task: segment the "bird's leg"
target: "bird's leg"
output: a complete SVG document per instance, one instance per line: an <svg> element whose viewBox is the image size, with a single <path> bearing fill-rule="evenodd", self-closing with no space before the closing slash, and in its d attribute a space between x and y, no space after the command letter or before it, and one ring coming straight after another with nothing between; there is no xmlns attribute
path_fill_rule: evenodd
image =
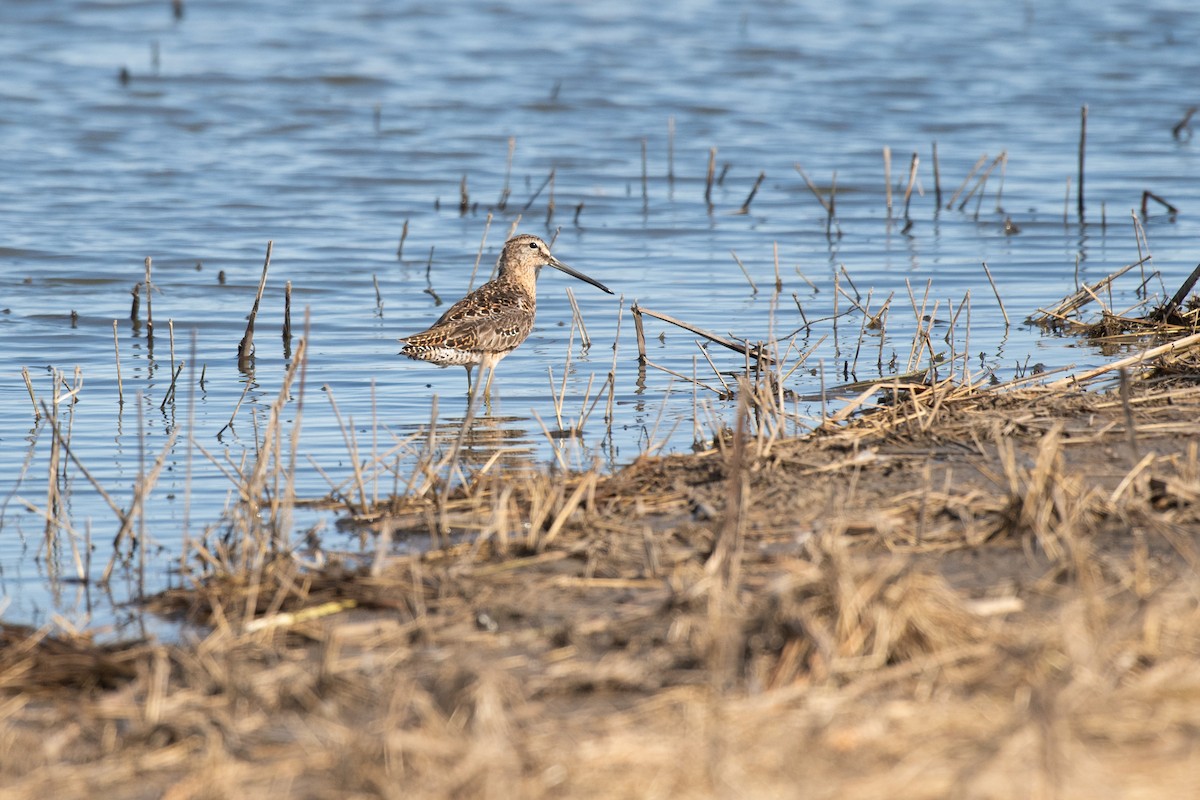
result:
<svg viewBox="0 0 1200 800"><path fill-rule="evenodd" d="M484 389L484 397L489 413L491 412L490 401L490 388L494 374L495 366L494 363L487 371L487 377Z"/></svg>
<svg viewBox="0 0 1200 800"><path fill-rule="evenodd" d="M469 398L471 396L472 380L472 371L473 365L467 364L465 367L467 374L467 380L468 384L467 389L467 394Z"/></svg>

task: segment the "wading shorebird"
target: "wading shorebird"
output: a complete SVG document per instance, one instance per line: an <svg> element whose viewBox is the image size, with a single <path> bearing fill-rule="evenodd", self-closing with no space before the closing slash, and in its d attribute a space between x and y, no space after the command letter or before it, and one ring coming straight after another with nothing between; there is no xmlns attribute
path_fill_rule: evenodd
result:
<svg viewBox="0 0 1200 800"><path fill-rule="evenodd" d="M507 240L498 259L498 275L454 304L428 329L400 339L405 344L400 353L413 359L426 361L442 366L458 365L466 368L470 395L472 370L477 366L487 373L483 396L488 396L495 366L527 338L534 324L536 304L536 279L542 266L551 266L611 294L612 290L595 280L573 269L551 255L548 245L537 236L522 234Z"/></svg>

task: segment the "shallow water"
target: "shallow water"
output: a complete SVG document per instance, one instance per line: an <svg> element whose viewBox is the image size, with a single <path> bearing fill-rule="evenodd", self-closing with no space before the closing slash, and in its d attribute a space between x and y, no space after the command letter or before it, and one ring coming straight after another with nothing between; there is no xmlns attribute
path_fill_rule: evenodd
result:
<svg viewBox="0 0 1200 800"><path fill-rule="evenodd" d="M581 4L216 2L188 4L179 22L162 2L20 2L0 4L0 52L7 70L0 92L0 279L3 283L0 365L0 589L7 619L43 623L55 614L94 627L142 623L128 598L170 583L184 538L217 523L232 487L223 470L249 457L287 362L279 332L285 281L293 283L292 319L297 335L312 314L296 489L318 497L354 473L331 397L364 453L381 452L429 423L433 396L443 424L463 417L465 374L398 358L396 337L423 328L467 288L484 230L483 281L509 228L553 236L558 257L614 288L623 302L550 270L543 275L536 331L497 371L491 426L517 459L556 460L541 423L557 428L546 366L558 381L571 357L563 409L576 418L617 364L611 436L600 404L564 457L570 464L619 466L649 447L685 451L694 439L692 386L654 368L639 373L629 307L632 301L726 335L761 341L804 328L798 347L816 350L788 387L810 397L827 384L903 371L916 327L908 286L920 302L928 282L941 336L969 293L950 340L974 373L1010 378L1030 364L1091 366L1108 358L1074 340L1044 335L1019 323L1033 311L1139 257L1130 214L1149 189L1180 208L1178 216L1154 207L1144 222L1154 262L1119 282L1111 303L1125 309L1145 274L1151 292L1172 291L1196 263L1199 157L1189 131L1171 136L1189 104L1200 13L1186 2L1032 5L926 2ZM36 422L20 369L28 368L38 399L49 400L55 369L84 381L70 416L72 452L120 506L128 506L137 477L178 433L146 508L147 561L118 567L108 592L62 579L77 573L66 534L45 554L49 430ZM69 497L60 517L95 548L83 570L94 580L108 561L116 517L75 464L68 465ZM717 385L691 334L646 318L648 357L658 365ZM1009 156L964 209L935 207L931 146L937 140L943 206L980 157ZM258 323L253 377L239 372L235 357L270 239L275 249ZM153 257L155 340L130 322L130 291ZM850 302L834 290L834 281L875 310L894 296L883 339L861 334L862 314L828 320ZM1085 225L1074 210L1081 105L1089 105ZM836 171L836 231L828 236L824 212L793 167L797 162L826 191ZM921 156L909 230L903 231L903 191L912 152ZM303 513L297 528L323 524L326 547L356 547L319 514ZM701 434L731 408L702 389ZM573 289L593 345L573 336L566 287ZM892 148L893 212L886 210L883 146ZM1007 327L980 265L988 262L1013 325ZM704 203L709 148L723 178ZM510 136L515 142L508 203L500 209ZM738 370L742 357L711 349L720 369ZM164 403L177 362L186 361L174 399ZM766 177L745 214L737 214L761 171ZM118 403L114 319L125 403ZM232 430L219 435L251 380ZM756 294L730 254L735 251L758 286ZM466 177L470 206L460 214L460 182ZM796 414L820 415L819 403L804 401ZM782 293L773 292L777 243Z"/></svg>

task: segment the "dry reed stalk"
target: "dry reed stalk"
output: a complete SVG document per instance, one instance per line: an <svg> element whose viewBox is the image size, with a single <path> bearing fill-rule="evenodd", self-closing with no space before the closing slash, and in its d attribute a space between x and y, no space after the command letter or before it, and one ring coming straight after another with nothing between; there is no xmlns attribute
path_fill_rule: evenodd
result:
<svg viewBox="0 0 1200 800"><path fill-rule="evenodd" d="M641 149L641 178L642 208L644 214L648 209L648 176L647 153L647 140L644 136L640 141Z"/></svg>
<svg viewBox="0 0 1200 800"><path fill-rule="evenodd" d="M918 153L914 151L911 158L909 173L904 195L904 214L905 224L903 232L907 232L912 226L912 222L909 211L911 198L916 181L917 172L919 164L919 157Z"/></svg>
<svg viewBox="0 0 1200 800"><path fill-rule="evenodd" d="M1142 218L1148 217L1148 201L1153 200L1163 206L1171 216L1178 214L1178 208L1160 196L1148 190L1143 191L1140 207Z"/></svg>
<svg viewBox="0 0 1200 800"><path fill-rule="evenodd" d="M588 334L584 320L573 291L570 287L566 287L566 292L572 311L572 324L578 326L581 338L581 348L584 353L591 347L591 340Z"/></svg>
<svg viewBox="0 0 1200 800"><path fill-rule="evenodd" d="M996 157L980 175L976 182L969 192L965 195L959 205L959 210L963 210L972 197L978 193L977 204L974 216L978 217L980 207L986 185L991 173L996 166L1006 159L1006 152L1003 152Z"/></svg>
<svg viewBox="0 0 1200 800"><path fill-rule="evenodd" d="M765 178L765 171L759 173L759 175L746 199L738 210L730 213L733 215L747 215L751 204Z"/></svg>
<svg viewBox="0 0 1200 800"><path fill-rule="evenodd" d="M116 372L118 391L118 400L119 406L123 406L123 386L120 366L119 345L117 320L113 320L114 355L115 355Z"/></svg>
<svg viewBox="0 0 1200 800"><path fill-rule="evenodd" d="M486 219L484 229L472 271L468 286L468 291L474 288L474 283L486 243L488 234L493 217L493 213L489 212Z"/></svg>
<svg viewBox="0 0 1200 800"><path fill-rule="evenodd" d="M717 151L717 147L710 147L706 177L704 198L709 211L711 213L713 206L711 197L715 171L715 160Z"/></svg>
<svg viewBox="0 0 1200 800"><path fill-rule="evenodd" d="M1049 311L1039 308L1037 312L1045 316L1058 317L1063 317L1080 309L1096 298L1096 293L1108 286L1114 281L1135 267L1140 266L1143 260L1138 260L1119 269L1093 284L1082 286L1079 291L1065 298ZM1031 315L1026 321L1031 324L1045 324L1044 319L1037 319Z"/></svg>
<svg viewBox="0 0 1200 800"><path fill-rule="evenodd" d="M639 364L645 364L647 361L645 340L642 319L642 310L636 300L631 307L631 312L634 320L638 354L638 360Z"/></svg>
<svg viewBox="0 0 1200 800"><path fill-rule="evenodd" d="M152 266L151 258L147 256L144 261L145 273L145 280L144 284L145 288L147 313L147 337L148 345L152 347L153 333L152 294L151 272Z"/></svg>
<svg viewBox="0 0 1200 800"><path fill-rule="evenodd" d="M757 347L751 347L715 334L665 314L655 312L635 304L635 324L642 313L689 331L740 354L758 360L766 358L765 354ZM644 354L644 339L639 339L639 348Z"/></svg>
<svg viewBox="0 0 1200 800"><path fill-rule="evenodd" d="M548 228L551 224L555 210L555 171L552 169L550 178L548 195L547 214L545 224ZM557 237L557 230L555 234L555 240ZM551 245L554 244L552 239Z"/></svg>
<svg viewBox="0 0 1200 800"><path fill-rule="evenodd" d="M510 189L511 173L516 143L515 137L509 137L508 141L506 161L504 182L499 199L497 203L497 209L501 211L505 210L511 193Z"/></svg>
<svg viewBox="0 0 1200 800"><path fill-rule="evenodd" d="M460 216L465 216L470 207L467 176L465 173L461 179L459 188L460 194L460 199L459 206Z"/></svg>
<svg viewBox="0 0 1200 800"><path fill-rule="evenodd" d="M273 246L273 241L267 241L266 254L262 271L253 306L249 315L246 329L238 347L238 369L246 373L252 369L254 324L265 287Z"/></svg>
<svg viewBox="0 0 1200 800"><path fill-rule="evenodd" d="M885 184L886 214L886 218L890 224L893 214L893 195L891 171L891 150L890 146L885 145L882 152L883 156Z"/></svg>
<svg viewBox="0 0 1200 800"><path fill-rule="evenodd" d="M555 171L553 167L550 172L534 192L521 210L522 214L528 211L537 198L550 182L553 179ZM510 228L510 233L507 238L512 238L512 232ZM514 227L515 230L515 222Z"/></svg>
<svg viewBox="0 0 1200 800"><path fill-rule="evenodd" d="M937 140L932 140L932 164L935 187L935 210L942 207L942 193L940 183L940 168L937 145Z"/></svg>
<svg viewBox="0 0 1200 800"><path fill-rule="evenodd" d="M27 367L22 366L22 376L30 398L34 413L36 423L41 417L33 386Z"/></svg>
<svg viewBox="0 0 1200 800"><path fill-rule="evenodd" d="M773 241L773 262L775 274L775 290L776 294L782 291L783 286L780 274L779 259L779 250L777 241ZM773 298L773 303L774 303L777 298Z"/></svg>
<svg viewBox="0 0 1200 800"><path fill-rule="evenodd" d="M1084 187L1084 173L1088 111L1088 107L1086 103L1081 107L1080 118L1080 132L1078 152L1077 209L1079 220L1083 222L1085 210Z"/></svg>
<svg viewBox="0 0 1200 800"><path fill-rule="evenodd" d="M405 241L408 235L409 227L409 220L406 218L403 224L401 233L397 249L397 260L402 260L403 256L403 249Z"/></svg>
<svg viewBox="0 0 1200 800"><path fill-rule="evenodd" d="M978 171L987 161L988 156L985 152L977 161L952 196L946 205L946 209L951 209L968 184Z"/></svg>
<svg viewBox="0 0 1200 800"><path fill-rule="evenodd" d="M1007 330L1010 326L1010 322L1003 303L994 280L986 262L982 262L983 269L999 305L1005 324Z"/></svg>
<svg viewBox="0 0 1200 800"><path fill-rule="evenodd" d="M729 251L735 262L739 267L752 289L752 294L757 295L758 290L756 285L749 273L734 250Z"/></svg>
<svg viewBox="0 0 1200 800"><path fill-rule="evenodd" d="M1051 389L1063 389L1078 385L1115 370L1138 366L1164 355L1186 351L1200 345L1200 334L1194 334L1148 349L1142 352L1090 370L1055 381L1046 386Z"/></svg>

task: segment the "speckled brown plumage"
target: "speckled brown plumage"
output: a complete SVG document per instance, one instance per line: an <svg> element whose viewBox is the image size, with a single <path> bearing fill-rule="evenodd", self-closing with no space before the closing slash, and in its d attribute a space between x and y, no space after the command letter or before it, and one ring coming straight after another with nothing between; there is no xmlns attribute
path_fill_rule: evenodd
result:
<svg viewBox="0 0 1200 800"><path fill-rule="evenodd" d="M536 309L536 281L539 269L547 264L612 294L607 287L567 266L552 256L546 243L536 236L523 234L506 241L498 261L498 276L455 303L428 329L400 339L405 343L400 353L414 359L426 361L442 366L462 366L467 369L469 390L472 368L481 366L488 371L488 384L495 365L524 341L532 330Z"/></svg>

